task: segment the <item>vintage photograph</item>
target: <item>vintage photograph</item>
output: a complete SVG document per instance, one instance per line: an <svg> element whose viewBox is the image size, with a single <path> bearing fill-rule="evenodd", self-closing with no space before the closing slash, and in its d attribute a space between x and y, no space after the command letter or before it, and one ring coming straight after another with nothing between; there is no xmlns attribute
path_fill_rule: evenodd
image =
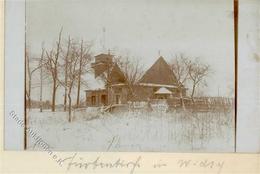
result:
<svg viewBox="0 0 260 174"><path fill-rule="evenodd" d="M58 0L32 1L28 0L26 4L25 63L25 125L30 129L24 132L25 136L25 149L32 151L43 151L47 148L58 151L147 152L235 152L235 86L234 21L233 0L164 0L160 1L152 0L75 0Z"/></svg>

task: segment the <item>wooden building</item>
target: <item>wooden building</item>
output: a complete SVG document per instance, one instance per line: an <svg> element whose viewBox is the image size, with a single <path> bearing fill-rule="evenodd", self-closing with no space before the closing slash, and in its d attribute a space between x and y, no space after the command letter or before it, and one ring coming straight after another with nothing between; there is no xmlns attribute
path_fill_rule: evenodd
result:
<svg viewBox="0 0 260 174"><path fill-rule="evenodd" d="M145 91L149 91L149 96L143 98L158 99L162 98L166 99L174 97L179 97L182 92L182 96L186 96L186 91L185 87L181 84L179 84L175 75L168 64L167 63L162 56L157 59L157 61L150 67L152 68L148 69L139 82L139 86L143 88L144 88Z"/></svg>
<svg viewBox="0 0 260 174"><path fill-rule="evenodd" d="M114 104L120 104L124 103L123 101L126 91L120 88L114 87L112 86L115 85L125 83L125 78L123 72L122 72L117 64L113 62L113 58L114 56L110 54L100 54L96 56L95 57L95 62L91 64L94 71L95 78L101 78L104 80L105 84L103 88L102 89L86 90L85 89L86 95L86 105L89 106L98 106Z"/></svg>
<svg viewBox="0 0 260 174"><path fill-rule="evenodd" d="M107 54L100 54L95 57L95 63L92 64L92 68L94 69L95 77L98 78L102 76L106 82L106 84L103 89L90 90L86 90L86 106L100 106L104 105L125 104L129 102L128 93L128 87L125 82L125 78L123 73L117 64L113 62L113 55ZM165 99L178 98L182 92L182 96L186 96L186 88L182 85L178 84L176 77L170 67L164 59L163 57L159 57L157 61L149 68L140 80L137 85L134 86L133 90L135 95L130 99L133 101L148 101L154 99Z"/></svg>

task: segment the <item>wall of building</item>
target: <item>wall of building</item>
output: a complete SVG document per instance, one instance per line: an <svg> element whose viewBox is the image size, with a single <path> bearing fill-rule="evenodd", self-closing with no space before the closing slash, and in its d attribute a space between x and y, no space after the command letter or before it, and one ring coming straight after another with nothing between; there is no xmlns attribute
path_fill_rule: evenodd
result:
<svg viewBox="0 0 260 174"><path fill-rule="evenodd" d="M105 90L97 90L95 91L86 91L86 106L91 106L96 107L104 105L107 105L108 101L107 95L107 91Z"/></svg>
<svg viewBox="0 0 260 174"><path fill-rule="evenodd" d="M156 96L154 94L156 91L160 89L160 87L141 86L136 86L135 89L135 93L137 96L137 100L143 101L147 101L145 100L156 98ZM180 95L180 90L179 90L175 88L171 89L169 88L170 91L173 92L172 96L175 97L179 97ZM186 95L186 90L183 88L182 93L184 98Z"/></svg>
<svg viewBox="0 0 260 174"><path fill-rule="evenodd" d="M112 87L110 88L108 94L109 92L109 99L108 103L111 104L126 104L128 101L127 97L128 95L128 90L126 86L119 86L115 87Z"/></svg>
<svg viewBox="0 0 260 174"><path fill-rule="evenodd" d="M159 97L154 95L154 93L161 87L141 86L137 85L133 88L135 96L130 97L129 90L127 86L114 86L109 88L108 91L104 90L100 90L86 91L86 106L92 106L96 107L104 105L123 104L127 104L129 100L134 101L147 101L151 99L155 99ZM178 97L180 96L180 92L178 89L174 88L175 89L170 89L173 93L174 94L170 97ZM184 89L182 90L183 94L183 97L187 96L186 95L186 90ZM104 100L104 95L105 97L105 103Z"/></svg>

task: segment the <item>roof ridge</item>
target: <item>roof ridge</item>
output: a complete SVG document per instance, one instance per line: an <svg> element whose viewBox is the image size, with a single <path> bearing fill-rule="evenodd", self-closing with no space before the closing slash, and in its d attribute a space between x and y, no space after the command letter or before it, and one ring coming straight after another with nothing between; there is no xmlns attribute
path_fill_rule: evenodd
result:
<svg viewBox="0 0 260 174"><path fill-rule="evenodd" d="M139 82L142 83L149 83L162 84L171 85L175 85L177 84L177 80L175 75L171 69L170 66L161 55L150 68L144 74Z"/></svg>

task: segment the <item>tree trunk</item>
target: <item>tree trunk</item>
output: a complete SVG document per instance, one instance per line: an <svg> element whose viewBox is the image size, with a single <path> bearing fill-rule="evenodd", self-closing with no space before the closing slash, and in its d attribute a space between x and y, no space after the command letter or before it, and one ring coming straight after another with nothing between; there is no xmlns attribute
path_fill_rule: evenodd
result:
<svg viewBox="0 0 260 174"><path fill-rule="evenodd" d="M54 67L53 82L53 87L52 102L52 112L55 112L56 98L56 91L58 86L57 85L58 71L57 73L58 69L58 62L60 51L61 39L62 31L62 27L59 34L59 39L57 45L57 49L54 63Z"/></svg>
<svg viewBox="0 0 260 174"><path fill-rule="evenodd" d="M42 65L43 53L42 54L41 58L40 62L41 60L40 64L41 68L40 69L40 111L41 113L43 109L42 98L42 93L43 79L42 75L43 75Z"/></svg>
<svg viewBox="0 0 260 174"><path fill-rule="evenodd" d="M82 68L83 54L83 41L82 39L80 50L80 55L79 70L78 79L77 90L77 94L76 105L77 109L79 107L80 99L80 92L81 82Z"/></svg>
<svg viewBox="0 0 260 174"><path fill-rule="evenodd" d="M64 111L68 110L67 109L67 61L66 59L65 68L65 87L64 100Z"/></svg>
<svg viewBox="0 0 260 174"><path fill-rule="evenodd" d="M80 88L81 84L80 86L81 82L81 71L80 74L78 78L78 82L77 95L77 104L76 102L77 109L79 107L80 99Z"/></svg>
<svg viewBox="0 0 260 174"><path fill-rule="evenodd" d="M64 111L67 111L67 87L65 85L65 89L64 100Z"/></svg>
<svg viewBox="0 0 260 174"><path fill-rule="evenodd" d="M181 105L182 105L183 110L186 110L185 104L183 98L182 90L183 89L179 88L180 92Z"/></svg>
<svg viewBox="0 0 260 174"><path fill-rule="evenodd" d="M68 97L69 101L69 122L73 121L72 120L71 111L71 97L69 93Z"/></svg>
<svg viewBox="0 0 260 174"><path fill-rule="evenodd" d="M67 109L67 92L68 78L68 58L70 50L70 38L69 36L68 42L67 53L65 59L65 86L64 101L64 111L68 110Z"/></svg>
<svg viewBox="0 0 260 174"><path fill-rule="evenodd" d="M53 80L53 85L52 98L52 112L55 112L56 98L56 88L57 90L56 85L56 79Z"/></svg>
<svg viewBox="0 0 260 174"><path fill-rule="evenodd" d="M193 85L192 89L191 98L193 103L194 103L194 99L195 87L197 86Z"/></svg>
<svg viewBox="0 0 260 174"><path fill-rule="evenodd" d="M69 111L69 122L72 122L71 107L72 109L71 102L72 104L71 97L71 86L68 93L69 105L69 109L68 107Z"/></svg>
<svg viewBox="0 0 260 174"><path fill-rule="evenodd" d="M43 106L42 97L42 76L41 74L41 78L40 91L40 112L44 111L43 110Z"/></svg>

